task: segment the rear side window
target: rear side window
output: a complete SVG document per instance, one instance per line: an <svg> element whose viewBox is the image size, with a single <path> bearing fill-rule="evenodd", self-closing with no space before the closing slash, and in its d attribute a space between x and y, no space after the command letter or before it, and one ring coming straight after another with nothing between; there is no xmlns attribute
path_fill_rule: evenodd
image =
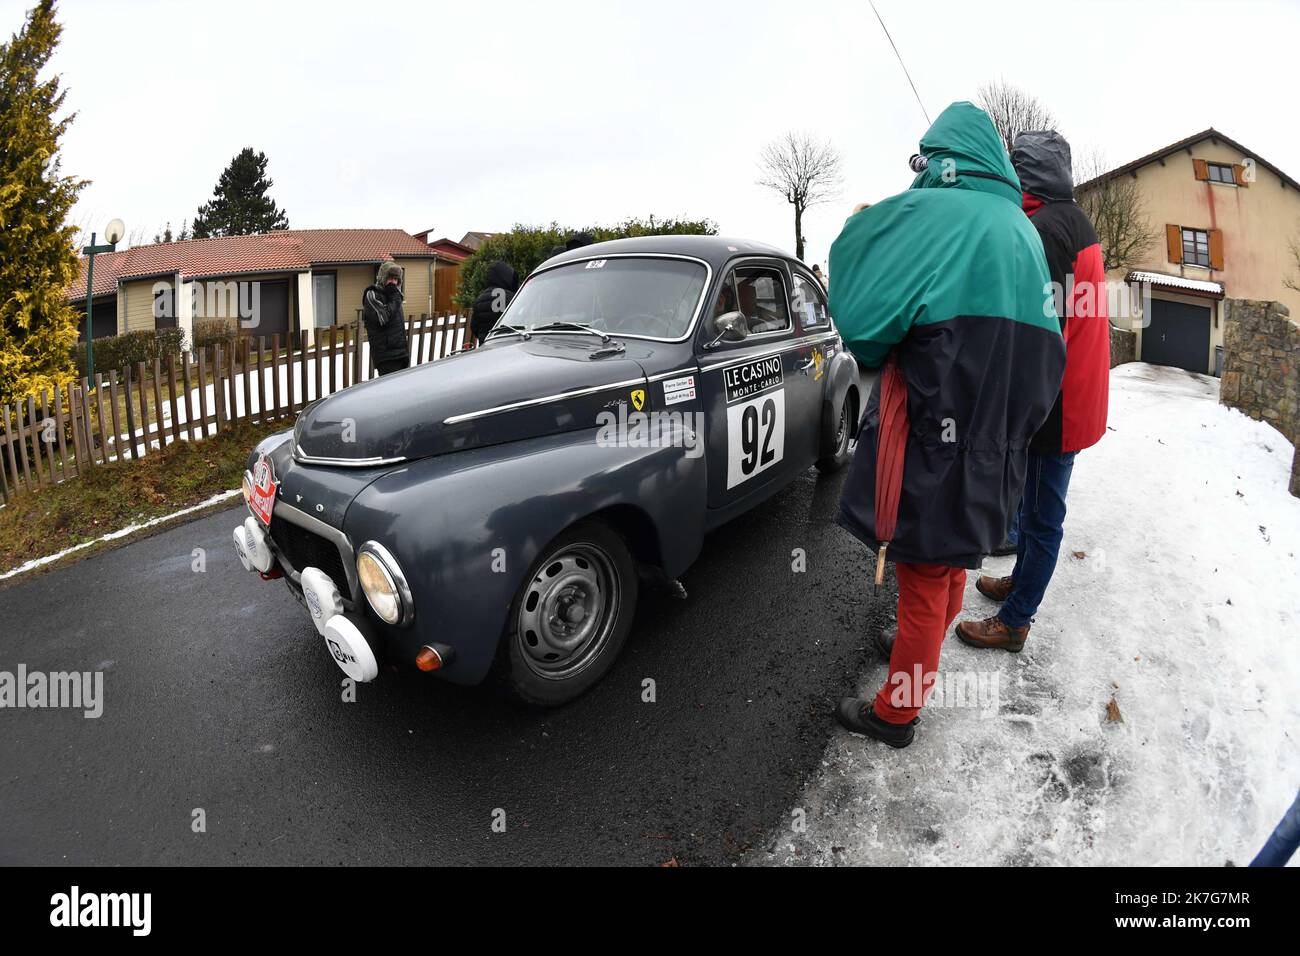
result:
<svg viewBox="0 0 1300 956"><path fill-rule="evenodd" d="M829 324L829 314L819 283L795 273L793 278L794 290L792 301L802 328L813 328Z"/></svg>

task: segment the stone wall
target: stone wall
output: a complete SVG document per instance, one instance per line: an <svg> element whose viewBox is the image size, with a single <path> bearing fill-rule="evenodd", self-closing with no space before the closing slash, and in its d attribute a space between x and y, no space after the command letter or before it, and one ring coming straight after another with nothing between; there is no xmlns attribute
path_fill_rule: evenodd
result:
<svg viewBox="0 0 1300 956"><path fill-rule="evenodd" d="M1136 349L1136 335L1133 331L1121 329L1111 326L1110 331L1110 368L1135 361Z"/></svg>
<svg viewBox="0 0 1300 956"><path fill-rule="evenodd" d="M1240 410L1252 418L1270 423L1293 444L1300 444L1300 328L1290 321L1288 309L1281 303L1261 300L1224 299L1224 361L1220 399L1223 404ZM1300 457L1293 465L1291 492L1300 497Z"/></svg>

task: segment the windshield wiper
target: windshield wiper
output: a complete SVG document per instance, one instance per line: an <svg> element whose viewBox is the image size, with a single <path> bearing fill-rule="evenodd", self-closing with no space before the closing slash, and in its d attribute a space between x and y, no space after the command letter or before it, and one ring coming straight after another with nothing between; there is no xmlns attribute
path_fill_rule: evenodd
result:
<svg viewBox="0 0 1300 956"><path fill-rule="evenodd" d="M588 325L581 323L565 321L560 321L541 326L534 327L534 331L539 331L549 329L570 329L587 333L598 336L604 344L609 342L610 338L609 334L596 329Z"/></svg>
<svg viewBox="0 0 1300 956"><path fill-rule="evenodd" d="M513 326L502 323L498 323L493 329L488 332L485 341L500 332L505 332L511 334L519 334L525 341L531 338L531 332L526 328Z"/></svg>

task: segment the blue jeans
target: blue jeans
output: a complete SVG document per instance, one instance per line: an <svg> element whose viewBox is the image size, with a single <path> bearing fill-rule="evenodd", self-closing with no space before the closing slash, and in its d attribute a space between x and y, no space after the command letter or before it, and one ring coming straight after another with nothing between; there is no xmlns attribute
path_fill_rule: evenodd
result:
<svg viewBox="0 0 1300 956"><path fill-rule="evenodd" d="M1300 794L1296 799L1250 866L1255 867L1280 867L1285 866L1300 844Z"/></svg>
<svg viewBox="0 0 1300 956"><path fill-rule="evenodd" d="M1076 452L1053 455L1029 454L1025 489L1020 508L1016 566L1012 572L1013 588L999 614L1000 620L1009 627L1022 627L1029 624L1038 610L1054 572L1059 553L1066 510L1066 497Z"/></svg>

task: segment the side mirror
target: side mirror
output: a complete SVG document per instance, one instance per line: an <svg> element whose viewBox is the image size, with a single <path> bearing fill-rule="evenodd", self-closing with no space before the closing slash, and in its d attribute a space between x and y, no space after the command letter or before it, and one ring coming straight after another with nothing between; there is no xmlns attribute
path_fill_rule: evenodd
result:
<svg viewBox="0 0 1300 956"><path fill-rule="evenodd" d="M746 338L748 334L748 322L743 313L738 311L731 311L716 317L713 322L713 327L718 336L708 345L715 346L723 339L729 341L740 341Z"/></svg>

